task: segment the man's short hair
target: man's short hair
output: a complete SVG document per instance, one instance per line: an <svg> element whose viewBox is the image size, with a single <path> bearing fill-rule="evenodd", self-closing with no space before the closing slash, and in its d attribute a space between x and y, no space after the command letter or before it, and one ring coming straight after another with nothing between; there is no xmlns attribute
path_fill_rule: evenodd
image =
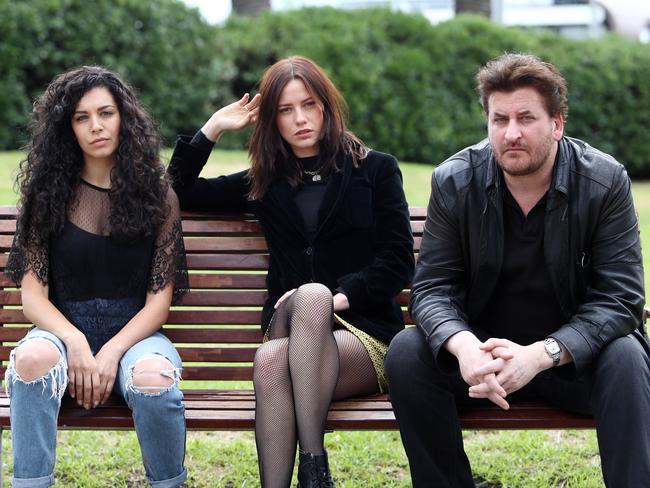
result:
<svg viewBox="0 0 650 488"><path fill-rule="evenodd" d="M488 101L491 94L495 92L511 92L520 88L530 87L536 89L544 100L546 110L551 117L560 113L566 118L568 114L567 95L567 86L566 81L555 66L530 54L524 54L506 53L490 61L477 72L477 88L485 114L489 112Z"/></svg>

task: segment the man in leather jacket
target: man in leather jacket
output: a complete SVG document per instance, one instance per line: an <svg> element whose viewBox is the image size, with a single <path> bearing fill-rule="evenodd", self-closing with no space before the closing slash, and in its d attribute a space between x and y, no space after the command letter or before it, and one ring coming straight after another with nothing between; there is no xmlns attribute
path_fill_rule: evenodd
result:
<svg viewBox="0 0 650 488"><path fill-rule="evenodd" d="M392 400L415 487L474 487L471 471L463 446L456 403L492 402L506 410L513 401L540 399L560 408L594 415L605 483L617 487L649 486L650 480L650 362L645 334L641 328L644 299L643 271L638 225L625 168L613 158L581 141L563 136L567 109L566 82L554 66L530 55L506 54L484 65L477 75L478 89L487 119L488 139L456 154L436 168L409 309L417 327L400 332L392 342L385 362Z"/></svg>

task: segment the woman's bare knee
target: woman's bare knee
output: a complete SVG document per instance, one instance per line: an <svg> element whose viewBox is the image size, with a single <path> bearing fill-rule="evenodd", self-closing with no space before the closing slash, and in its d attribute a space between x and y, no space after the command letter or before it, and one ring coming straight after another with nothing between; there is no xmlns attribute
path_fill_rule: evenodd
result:
<svg viewBox="0 0 650 488"><path fill-rule="evenodd" d="M168 359L164 357L149 356L137 360L131 372L133 389L137 392L142 393L158 393L167 390L177 382L177 378L176 369Z"/></svg>
<svg viewBox="0 0 650 488"><path fill-rule="evenodd" d="M47 374L60 360L61 354L57 347L50 341L45 339L36 338L28 341L19 346L16 350L15 355L15 370L20 379L26 382L30 382Z"/></svg>

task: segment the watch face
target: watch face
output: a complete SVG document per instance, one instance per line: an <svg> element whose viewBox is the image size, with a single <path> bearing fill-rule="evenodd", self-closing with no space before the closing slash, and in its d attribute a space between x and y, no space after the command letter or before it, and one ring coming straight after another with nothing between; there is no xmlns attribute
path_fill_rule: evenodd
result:
<svg viewBox="0 0 650 488"><path fill-rule="evenodd" d="M545 346L548 353L552 355L560 353L560 348L558 343L554 340L549 340L545 342Z"/></svg>

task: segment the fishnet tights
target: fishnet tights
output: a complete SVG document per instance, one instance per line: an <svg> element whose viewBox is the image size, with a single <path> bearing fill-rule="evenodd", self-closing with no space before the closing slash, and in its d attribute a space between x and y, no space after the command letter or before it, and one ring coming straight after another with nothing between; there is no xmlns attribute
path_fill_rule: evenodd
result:
<svg viewBox="0 0 650 488"><path fill-rule="evenodd" d="M378 388L376 374L369 356L361 342L347 330L333 330L332 295L326 287L317 283L302 286L281 304L274 316L271 328L271 339L257 350L254 362L254 383L256 398L256 438L262 487L286 487L290 484L295 457L297 439L304 451L319 454L324 453L324 427L331 400L376 392Z"/></svg>

